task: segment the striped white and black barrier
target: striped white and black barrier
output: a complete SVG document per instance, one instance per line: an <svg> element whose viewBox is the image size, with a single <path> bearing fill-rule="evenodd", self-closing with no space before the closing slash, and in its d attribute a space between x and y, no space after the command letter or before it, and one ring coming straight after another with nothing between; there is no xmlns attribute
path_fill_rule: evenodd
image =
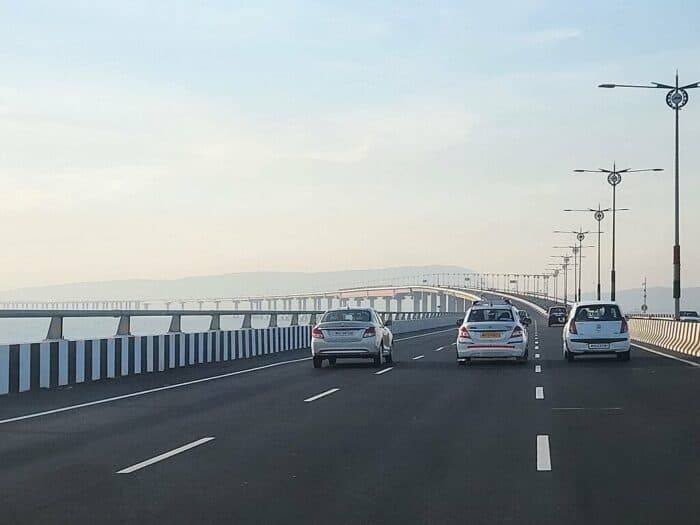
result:
<svg viewBox="0 0 700 525"><path fill-rule="evenodd" d="M308 348L311 340L311 325L225 331L211 331L199 333L173 333L161 335L137 336L121 336L112 338L71 341L63 340L26 344L0 345L0 395L90 382L111 378L162 371L176 368L216 362L236 360L287 351Z"/></svg>
<svg viewBox="0 0 700 525"><path fill-rule="evenodd" d="M423 319L407 320L395 320L391 326L390 329L394 335L424 330L449 327L454 327L457 331L456 321L464 318L464 313L459 314L455 313L454 315L448 315L439 317Z"/></svg>
<svg viewBox="0 0 700 525"><path fill-rule="evenodd" d="M646 343L697 357L700 357L700 323L693 323L664 319L631 318L629 321L630 333L633 340L642 343Z"/></svg>

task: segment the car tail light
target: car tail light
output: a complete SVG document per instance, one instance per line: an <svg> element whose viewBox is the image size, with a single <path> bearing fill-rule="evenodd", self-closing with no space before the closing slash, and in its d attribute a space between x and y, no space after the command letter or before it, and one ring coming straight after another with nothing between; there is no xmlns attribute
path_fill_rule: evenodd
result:
<svg viewBox="0 0 700 525"><path fill-rule="evenodd" d="M324 337L322 330L316 326L314 327L313 327L311 335L312 335L312 338L319 339L323 339Z"/></svg>
<svg viewBox="0 0 700 525"><path fill-rule="evenodd" d="M624 318L621 322L621 326L620 331L621 334L628 333L628 324L626 320Z"/></svg>
<svg viewBox="0 0 700 525"><path fill-rule="evenodd" d="M363 335L364 338L377 336L376 335L376 332L375 327L371 326L365 330L365 331Z"/></svg>
<svg viewBox="0 0 700 525"><path fill-rule="evenodd" d="M578 334L575 320L572 320L569 325L569 333L574 334Z"/></svg>
<svg viewBox="0 0 700 525"><path fill-rule="evenodd" d="M521 328L518 326L514 327L514 328L510 338L512 339L518 337L522 337L523 333L522 328Z"/></svg>
<svg viewBox="0 0 700 525"><path fill-rule="evenodd" d="M459 329L458 338L463 339L471 339L470 333L465 325L461 325Z"/></svg>

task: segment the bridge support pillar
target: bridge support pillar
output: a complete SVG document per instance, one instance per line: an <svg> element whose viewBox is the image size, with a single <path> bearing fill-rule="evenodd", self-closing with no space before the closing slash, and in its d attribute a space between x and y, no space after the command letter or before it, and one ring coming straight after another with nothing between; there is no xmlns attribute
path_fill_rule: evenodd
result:
<svg viewBox="0 0 700 525"><path fill-rule="evenodd" d="M51 318L46 338L48 340L54 340L63 339L63 318L60 316L53 316Z"/></svg>
<svg viewBox="0 0 700 525"><path fill-rule="evenodd" d="M329 310L333 308L333 299L335 299L331 296L329 296L325 299L327 299L327 309Z"/></svg>
<svg viewBox="0 0 700 525"><path fill-rule="evenodd" d="M429 293L428 295L429 301L429 306L428 311L433 312L437 311L437 295L433 293Z"/></svg>
<svg viewBox="0 0 700 525"><path fill-rule="evenodd" d="M370 296L369 301L370 308L374 308L375 306L375 300L377 300L373 297L371 297Z"/></svg>
<svg viewBox="0 0 700 525"><path fill-rule="evenodd" d="M355 298L356 306L358 308L362 306L363 299L361 298Z"/></svg>
<svg viewBox="0 0 700 525"><path fill-rule="evenodd" d="M417 312L421 311L421 305L422 295L424 295L420 292L415 292L413 295L413 312Z"/></svg>
<svg viewBox="0 0 700 525"><path fill-rule="evenodd" d="M178 314L174 315L172 315L168 332L171 333L180 333L181 331L181 316Z"/></svg>
<svg viewBox="0 0 700 525"><path fill-rule="evenodd" d="M116 335L119 336L126 336L130 335L130 316L126 315L122 315L119 319Z"/></svg>
<svg viewBox="0 0 700 525"><path fill-rule="evenodd" d="M392 297L385 297L385 311L387 312L391 312L391 303Z"/></svg>

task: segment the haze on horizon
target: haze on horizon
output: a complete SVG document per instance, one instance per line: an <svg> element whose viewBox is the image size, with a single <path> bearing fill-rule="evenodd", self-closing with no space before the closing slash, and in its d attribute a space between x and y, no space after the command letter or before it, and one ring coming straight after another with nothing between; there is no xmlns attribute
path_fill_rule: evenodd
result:
<svg viewBox="0 0 700 525"><path fill-rule="evenodd" d="M599 82L670 82L677 66L684 84L700 80L700 50L696 30L700 5L683 2L569 2L541 1L401 3L401 7L364 1L323 5L310 2L257 2L253 7L219 0L196 6L183 2L38 2L0 3L2 75L0 82L0 238L3 244L0 289L49 284L135 278L167 278L249 271L321 271L451 263L485 272L542 272L569 238L554 236L552 229L596 228L591 216L566 214L561 209L609 206L611 192L601 176L571 174L574 168L625 167L663 167L665 173L629 175L620 186L617 203L632 210L618 215L618 288L636 288L646 275L650 286L670 286L673 236L673 116L659 91L597 90ZM700 94L693 93L681 116L681 238L684 287L700 285L700 224L698 172L700 168ZM593 290L595 257L590 249L584 262L584 289ZM603 253L604 289L608 286L610 222L606 220Z"/></svg>

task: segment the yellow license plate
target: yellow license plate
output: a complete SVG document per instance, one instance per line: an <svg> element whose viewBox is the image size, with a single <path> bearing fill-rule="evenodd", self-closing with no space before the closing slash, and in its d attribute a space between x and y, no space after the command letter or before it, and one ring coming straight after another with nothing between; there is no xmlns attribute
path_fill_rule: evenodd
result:
<svg viewBox="0 0 700 525"><path fill-rule="evenodd" d="M502 337L500 332L483 332L480 336L484 339L494 339Z"/></svg>

